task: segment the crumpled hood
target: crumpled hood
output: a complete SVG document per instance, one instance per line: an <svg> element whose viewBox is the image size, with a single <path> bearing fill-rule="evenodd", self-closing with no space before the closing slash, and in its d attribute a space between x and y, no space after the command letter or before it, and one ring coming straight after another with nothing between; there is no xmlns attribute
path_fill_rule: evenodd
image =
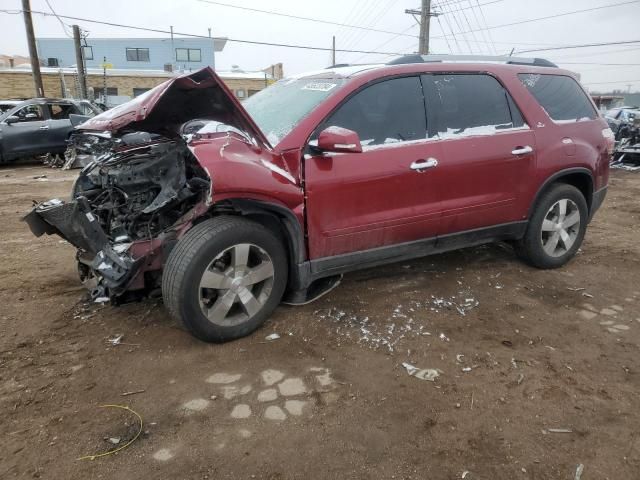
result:
<svg viewBox="0 0 640 480"><path fill-rule="evenodd" d="M221 122L247 132L265 145L270 145L265 137L246 111L220 78L209 66L196 72L172 78L128 102L96 116L78 126L78 130L107 131L115 133L125 130L145 131L155 133L176 135L181 125L188 121L196 119L208 119Z"/></svg>

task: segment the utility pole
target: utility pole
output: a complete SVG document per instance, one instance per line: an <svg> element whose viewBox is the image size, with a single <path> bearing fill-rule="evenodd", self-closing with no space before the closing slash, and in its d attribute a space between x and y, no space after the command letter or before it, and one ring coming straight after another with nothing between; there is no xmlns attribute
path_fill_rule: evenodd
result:
<svg viewBox="0 0 640 480"><path fill-rule="evenodd" d="M440 14L431 11L431 0L422 0L422 4L421 9L406 9L405 13L413 15L420 26L420 30L418 52L421 55L425 55L429 53L430 20L431 17L437 16ZM416 19L416 15L420 15L420 20Z"/></svg>
<svg viewBox="0 0 640 480"><path fill-rule="evenodd" d="M84 67L84 58L81 43L80 29L78 25L73 25L72 28L73 32L76 60L77 75L78 77L79 92L78 93L81 99L86 99L87 97L86 79Z"/></svg>
<svg viewBox="0 0 640 480"><path fill-rule="evenodd" d="M35 39L31 13L30 0L22 0L22 7L25 26L26 31L31 64L36 96L40 98L45 96L39 61Z"/></svg>
<svg viewBox="0 0 640 480"><path fill-rule="evenodd" d="M334 35L332 38L332 65L336 65L336 39Z"/></svg>

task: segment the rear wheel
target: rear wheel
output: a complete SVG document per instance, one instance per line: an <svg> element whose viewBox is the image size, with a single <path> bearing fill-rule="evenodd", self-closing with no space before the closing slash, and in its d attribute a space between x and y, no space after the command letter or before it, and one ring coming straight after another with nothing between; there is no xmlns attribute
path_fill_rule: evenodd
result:
<svg viewBox="0 0 640 480"><path fill-rule="evenodd" d="M182 322L191 333L201 340L213 342L222 342L248 335L263 324L280 302L286 286L288 269L285 249L277 235L258 223L243 218L229 217L218 217L199 224L188 232L178 243L169 256L163 275L162 283L163 297L165 304L172 315Z"/></svg>
<svg viewBox="0 0 640 480"><path fill-rule="evenodd" d="M566 184L557 184L542 195L530 220L524 238L517 243L516 248L517 254L528 263L539 268L557 268L568 262L575 254L581 245L585 234L588 218L588 208L585 198L577 188Z"/></svg>

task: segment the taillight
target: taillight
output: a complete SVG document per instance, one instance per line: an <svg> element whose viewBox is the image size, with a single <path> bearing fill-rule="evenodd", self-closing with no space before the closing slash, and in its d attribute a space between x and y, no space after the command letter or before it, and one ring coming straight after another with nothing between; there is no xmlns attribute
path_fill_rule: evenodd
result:
<svg viewBox="0 0 640 480"><path fill-rule="evenodd" d="M615 144L615 138L614 134L610 128L606 128L602 130L602 134L606 141L608 153L612 155L614 150Z"/></svg>

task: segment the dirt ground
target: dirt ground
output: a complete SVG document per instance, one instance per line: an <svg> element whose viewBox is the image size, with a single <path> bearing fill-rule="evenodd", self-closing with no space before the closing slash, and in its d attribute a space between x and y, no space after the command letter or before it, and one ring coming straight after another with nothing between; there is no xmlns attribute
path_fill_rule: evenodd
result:
<svg viewBox="0 0 640 480"><path fill-rule="evenodd" d="M583 248L575 260L561 270L541 271L523 266L506 245L485 246L347 275L339 289L305 307L280 307L266 326L248 338L222 345L203 344L186 333L167 315L159 299L117 307L88 304L76 274L73 248L56 237L34 238L20 219L34 201L67 196L74 174L25 163L0 168L0 478L93 479L286 479L299 478L372 479L575 479L577 465L584 465L582 480L640 478L640 222L640 174L613 170L608 199L588 230ZM114 454L90 460L78 458L125 446L139 431L139 422L132 411L99 407L109 404L128 406L143 417L142 433L131 445ZM402 363L441 371L433 383L409 375ZM119 346L108 341L122 335ZM281 338L265 340L273 332Z"/></svg>

